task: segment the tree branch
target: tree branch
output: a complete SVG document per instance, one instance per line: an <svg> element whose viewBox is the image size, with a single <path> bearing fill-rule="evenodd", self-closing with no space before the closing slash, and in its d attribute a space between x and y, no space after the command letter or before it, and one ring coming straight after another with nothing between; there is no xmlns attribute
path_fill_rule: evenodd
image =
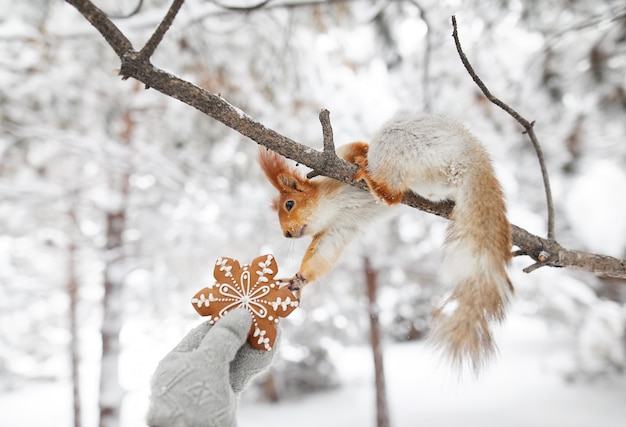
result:
<svg viewBox="0 0 626 427"><path fill-rule="evenodd" d="M542 150L534 131L534 122L530 122L523 117L508 105L493 95L475 72L462 49L458 35L456 17L452 15L453 35L457 51L461 60L467 71L489 101L498 106L510 115L519 123L524 127L525 131L528 135L535 150L539 161L545 189L548 215L548 240L555 240L554 221L554 208L549 177Z"/></svg>
<svg viewBox="0 0 626 427"><path fill-rule="evenodd" d="M158 45L162 40L165 34L171 26L173 21L184 2L184 0L174 0L167 13L159 25L146 44L141 50L138 55L137 60L142 61L151 58Z"/></svg>
<svg viewBox="0 0 626 427"><path fill-rule="evenodd" d="M326 158L328 163L342 160L337 156L335 149L333 132L330 120L330 114L328 110L322 109L319 115L319 118L322 129L323 145L323 154ZM314 170L307 174L307 178L310 179L323 174L324 173Z"/></svg>
<svg viewBox="0 0 626 427"><path fill-rule="evenodd" d="M258 143L284 156L307 166L321 174L358 187L367 190L366 184L351 180L357 168L337 157L333 150L332 156L324 152L320 152L298 143L257 122L222 98L203 89L157 68L150 63L148 58L138 58L129 41L109 19L106 15L87 0L65 0L74 5L101 34L119 56L122 63L120 73L123 78L133 78L158 91L193 107ZM552 239L545 239L532 234L517 226L512 226L513 243L520 248L519 253L530 256L542 266L568 267L613 277L626 279L626 261L610 257L568 250L561 246ZM454 205L452 202L435 203L413 194L406 194L403 200L404 204L448 219ZM332 130L327 110L323 110L320 115L326 146L332 141Z"/></svg>
<svg viewBox="0 0 626 427"><path fill-rule="evenodd" d="M330 114L328 110L322 109L319 116L320 122L322 127L323 139L323 151L335 153L335 149L333 131L330 121Z"/></svg>

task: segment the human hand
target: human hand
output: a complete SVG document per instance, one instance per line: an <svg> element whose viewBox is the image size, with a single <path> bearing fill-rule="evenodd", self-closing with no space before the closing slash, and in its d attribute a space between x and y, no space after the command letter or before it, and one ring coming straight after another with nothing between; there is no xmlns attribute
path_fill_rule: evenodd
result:
<svg viewBox="0 0 626 427"><path fill-rule="evenodd" d="M207 321L189 332L181 341L159 364L153 376L151 387L151 400L147 418L148 426L155 427L231 427L236 425L236 395L244 389L253 376L268 368L272 361L276 346L270 352L253 349L246 341L252 322L252 317L248 311L243 309L237 309L228 313L213 326Z"/></svg>

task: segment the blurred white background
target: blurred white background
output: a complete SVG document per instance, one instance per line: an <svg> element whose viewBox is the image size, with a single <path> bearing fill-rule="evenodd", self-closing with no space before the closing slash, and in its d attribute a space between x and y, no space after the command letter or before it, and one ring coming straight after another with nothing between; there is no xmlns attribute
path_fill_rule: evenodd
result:
<svg viewBox="0 0 626 427"><path fill-rule="evenodd" d="M158 362L199 319L188 300L212 279L213 262L227 255L245 262L263 253L275 253L283 276L294 274L307 243L284 240L269 204L274 192L255 163L256 144L187 106L117 75L118 59L99 34L70 5L52 0L0 0L0 427L71 425L78 409L80 426L97 426L102 412L119 409L119 426L142 426L150 376ZM557 239L567 247L626 258L626 6L619 0L367 1L310 2L278 0L250 13L227 10L223 5L253 5L251 1L188 0L153 58L156 65L220 95L265 125L303 144L321 148L320 107L329 109L337 143L365 140L398 108L433 111L463 121L488 147L505 190L511 222L539 235L545 235L545 199L537 160L528 140L514 120L485 100L461 65L453 44L450 16L456 14L465 53L492 92L535 123L551 176L556 208ZM332 274L306 290L303 307L282 323L285 337L273 371L245 393L240 406L241 426L375 425L373 375L368 343L368 316L362 256L370 256L379 274L379 298L391 425L622 426L626 417L625 345L626 284L574 271L541 269L524 275L529 259L516 259L510 271L517 292L512 315L499 332L500 355L482 377L457 379L422 341L431 311L447 290L439 283L440 253L446 221L404 206L369 229L349 248ZM114 20L139 50L170 5L168 0L146 0L132 17ZM112 16L133 12L139 0L98 1ZM118 425L114 416L103 425Z"/></svg>

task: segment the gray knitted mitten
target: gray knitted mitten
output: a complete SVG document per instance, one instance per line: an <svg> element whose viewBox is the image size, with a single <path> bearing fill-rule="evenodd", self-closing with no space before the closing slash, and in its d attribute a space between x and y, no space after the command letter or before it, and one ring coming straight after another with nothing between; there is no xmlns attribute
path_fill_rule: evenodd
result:
<svg viewBox="0 0 626 427"><path fill-rule="evenodd" d="M153 376L151 387L151 399L147 419L148 425L152 427L236 427L236 414L237 394L245 388L253 376L265 370L271 364L276 346L269 352L254 349L245 341L253 321L249 311L242 309L236 309L226 315L213 326L206 322L193 329L159 364Z"/></svg>

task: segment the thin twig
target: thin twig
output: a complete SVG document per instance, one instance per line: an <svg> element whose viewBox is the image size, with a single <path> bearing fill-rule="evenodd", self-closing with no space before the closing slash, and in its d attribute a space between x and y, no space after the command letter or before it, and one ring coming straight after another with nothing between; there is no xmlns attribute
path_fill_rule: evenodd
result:
<svg viewBox="0 0 626 427"><path fill-rule="evenodd" d="M162 40L165 34L169 29L173 21L184 2L184 0L174 0L170 8L157 28L148 41L138 54L137 60L142 61L148 60L152 55Z"/></svg>
<svg viewBox="0 0 626 427"><path fill-rule="evenodd" d="M540 165L546 196L548 219L548 240L555 240L554 211L550 182L549 177L542 150L533 128L534 124L523 117L516 111L508 105L492 94L475 72L462 49L458 35L456 17L452 15L453 35L457 51L462 62L467 71L489 101L498 106L514 118L524 128L530 139L535 150Z"/></svg>
<svg viewBox="0 0 626 427"><path fill-rule="evenodd" d="M338 158L335 149L334 139L332 126L330 120L330 112L326 109L322 109L319 114L319 118L322 129L323 141L323 155L330 159L334 158ZM313 170L307 174L307 178L311 179L322 174L322 173L316 170Z"/></svg>
<svg viewBox="0 0 626 427"><path fill-rule="evenodd" d="M335 153L335 147L334 142L333 131L332 126L330 120L330 112L326 109L322 109L319 115L319 119L322 127L323 139L323 151Z"/></svg>

